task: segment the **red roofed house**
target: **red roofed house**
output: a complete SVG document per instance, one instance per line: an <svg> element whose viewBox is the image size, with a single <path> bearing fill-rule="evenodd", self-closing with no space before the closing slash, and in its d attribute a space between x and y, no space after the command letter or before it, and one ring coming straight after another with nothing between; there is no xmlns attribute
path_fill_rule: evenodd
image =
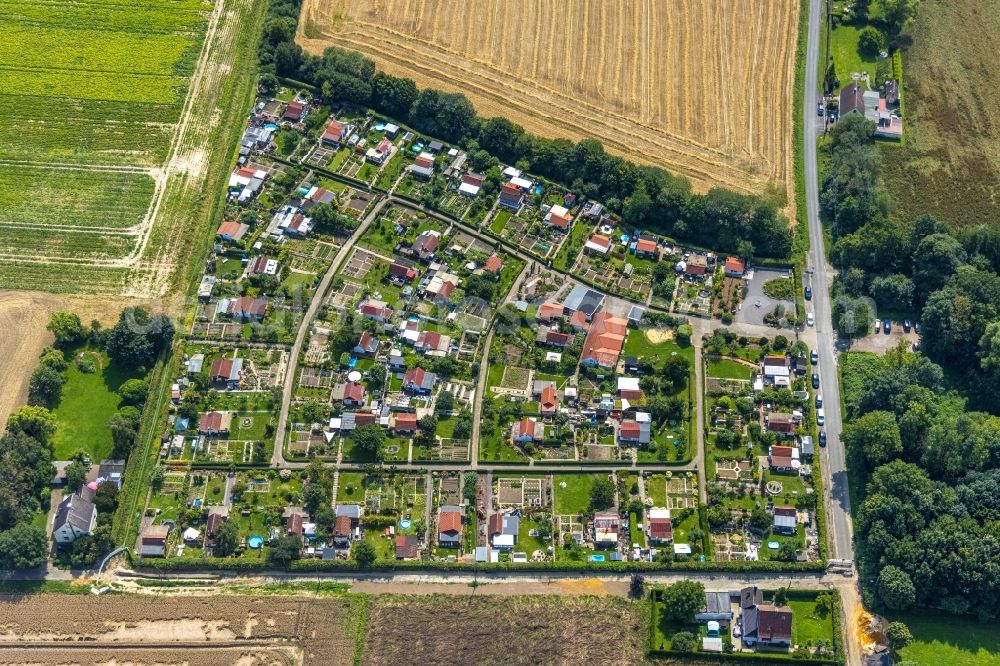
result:
<svg viewBox="0 0 1000 666"><path fill-rule="evenodd" d="M594 234L585 244L585 250L599 254L605 254L610 250L611 244L611 240L609 237L599 234Z"/></svg>
<svg viewBox="0 0 1000 666"><path fill-rule="evenodd" d="M669 509L659 508L650 508L647 514L646 526L648 539L652 544L664 544L672 541L672 523Z"/></svg>
<svg viewBox="0 0 1000 666"><path fill-rule="evenodd" d="M229 220L220 224L217 231L217 236L223 240L240 242L249 230L249 226L238 222Z"/></svg>
<svg viewBox="0 0 1000 666"><path fill-rule="evenodd" d="M686 259L684 272L686 276L697 279L702 279L708 272L707 256L693 254Z"/></svg>
<svg viewBox="0 0 1000 666"><path fill-rule="evenodd" d="M235 318L245 320L253 320L260 321L265 317L267 303L266 299L243 296L230 301L227 308L227 313Z"/></svg>
<svg viewBox="0 0 1000 666"><path fill-rule="evenodd" d="M544 437L544 428L534 420L529 418L525 418L520 421L513 424L511 430L511 437L513 442L518 443L525 443L533 441L542 441Z"/></svg>
<svg viewBox="0 0 1000 666"><path fill-rule="evenodd" d="M432 390L437 377L434 373L425 371L423 368L417 367L408 370L404 373L402 390L422 394L429 394Z"/></svg>
<svg viewBox="0 0 1000 666"><path fill-rule="evenodd" d="M773 432L788 434L794 433L796 425L791 414L777 412L773 412L766 415L767 429Z"/></svg>
<svg viewBox="0 0 1000 666"><path fill-rule="evenodd" d="M364 407L366 400L366 394L364 386L355 382L349 382L345 387L344 391L343 404L347 407Z"/></svg>
<svg viewBox="0 0 1000 666"><path fill-rule="evenodd" d="M572 313L570 320L570 324L574 329L575 331L580 332L586 331L591 326L586 313L582 310L578 310Z"/></svg>
<svg viewBox="0 0 1000 666"><path fill-rule="evenodd" d="M438 522L438 541L440 546L445 547L456 547L460 546L462 527L462 513L460 508L456 506L441 506Z"/></svg>
<svg viewBox="0 0 1000 666"><path fill-rule="evenodd" d="M557 347L565 347L572 343L574 339L573 335L549 329L540 329L536 339L537 342Z"/></svg>
<svg viewBox="0 0 1000 666"><path fill-rule="evenodd" d="M393 430L395 434L412 434L416 431L418 420L416 414L410 413L397 413L393 425Z"/></svg>
<svg viewBox="0 0 1000 666"><path fill-rule="evenodd" d="M395 555L396 559L406 560L419 559L419 539L417 535L408 535L400 534L396 536L395 545Z"/></svg>
<svg viewBox="0 0 1000 666"><path fill-rule="evenodd" d="M724 264L724 273L726 277L737 278L742 278L745 272L745 263L737 257L727 257Z"/></svg>
<svg viewBox="0 0 1000 666"><path fill-rule="evenodd" d="M379 344L378 339L373 336L370 332L364 331L353 350L354 354L362 357L371 358L376 354Z"/></svg>
<svg viewBox="0 0 1000 666"><path fill-rule="evenodd" d="M336 120L331 120L321 138L321 143L326 146L337 147L343 139L346 132L346 125Z"/></svg>
<svg viewBox="0 0 1000 666"><path fill-rule="evenodd" d="M553 319L561 319L564 315L564 309L561 304L553 302L546 302L539 307L536 315L538 319L545 322L549 322Z"/></svg>
<svg viewBox="0 0 1000 666"><path fill-rule="evenodd" d="M295 101L290 101L287 105L282 120L294 123L301 122L306 112L307 106L303 103Z"/></svg>
<svg viewBox="0 0 1000 666"><path fill-rule="evenodd" d="M499 197L499 205L504 208L514 212L518 211L521 205L523 197L523 193L521 189L511 183L507 183L502 188Z"/></svg>
<svg viewBox="0 0 1000 666"><path fill-rule="evenodd" d="M571 219L569 216L556 213L551 213L546 220L551 226L562 231L566 231L569 230L571 223Z"/></svg>
<svg viewBox="0 0 1000 666"><path fill-rule="evenodd" d="M787 607L778 607L768 604L755 604L749 608L745 608L742 613L743 631L743 640L746 645L750 646L758 644L790 647L792 639L792 631L793 611Z"/></svg>
<svg viewBox="0 0 1000 666"><path fill-rule="evenodd" d="M450 336L443 335L437 332L431 331L421 331L415 344L415 350L422 353L445 352L449 348L451 340Z"/></svg>
<svg viewBox="0 0 1000 666"><path fill-rule="evenodd" d="M606 311L602 311L594 316L592 323L584 344L580 362L590 367L600 367L606 369L611 369L615 368L625 340L628 324L627 320L611 315Z"/></svg>
<svg viewBox="0 0 1000 666"><path fill-rule="evenodd" d="M637 255L654 256L658 254L658 247L656 241L645 239L641 239L636 242L635 252Z"/></svg>
<svg viewBox="0 0 1000 666"><path fill-rule="evenodd" d="M428 230L422 233L416 238L412 245L412 251L419 257L426 260L433 257L439 245L440 239L440 232Z"/></svg>
<svg viewBox="0 0 1000 666"><path fill-rule="evenodd" d="M543 417L551 417L555 415L558 410L559 404L557 393L554 387L550 385L543 388L540 398L540 410Z"/></svg>
<svg viewBox="0 0 1000 666"><path fill-rule="evenodd" d="M769 450L769 462L771 470L780 471L790 471L794 469L794 463L793 448L786 446L771 446Z"/></svg>
<svg viewBox="0 0 1000 666"><path fill-rule="evenodd" d="M399 262L393 262L389 267L388 276L393 279L410 282L418 275L415 269Z"/></svg>
<svg viewBox="0 0 1000 666"><path fill-rule="evenodd" d="M376 321L380 323L384 323L391 319L393 312L383 301L369 301L364 302L359 309L360 313L367 318Z"/></svg>
<svg viewBox="0 0 1000 666"><path fill-rule="evenodd" d="M495 253L488 258L483 267L486 272L496 272L502 269L503 263L499 257Z"/></svg>
<svg viewBox="0 0 1000 666"><path fill-rule="evenodd" d="M232 416L232 412L221 412L213 411L201 415L199 423L199 433L206 435L216 435L228 433L231 426Z"/></svg>
<svg viewBox="0 0 1000 666"><path fill-rule="evenodd" d="M288 516L286 526L286 531L288 535L296 535L301 536L303 531L303 517L301 513L295 512Z"/></svg>

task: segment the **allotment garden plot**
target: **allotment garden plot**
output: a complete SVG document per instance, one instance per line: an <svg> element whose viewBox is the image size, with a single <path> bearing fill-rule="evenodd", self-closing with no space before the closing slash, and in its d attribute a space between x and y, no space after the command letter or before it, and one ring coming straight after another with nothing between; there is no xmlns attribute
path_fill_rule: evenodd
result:
<svg viewBox="0 0 1000 666"><path fill-rule="evenodd" d="M155 201L162 193L166 166L212 10L207 0L152 0L140 3L98 3L85 0L76 3L4 4L4 20L0 27L0 102L5 110L6 132L0 147L0 255L8 269L0 275L0 285L65 290L89 289L121 291L127 271L137 263L150 235Z"/></svg>

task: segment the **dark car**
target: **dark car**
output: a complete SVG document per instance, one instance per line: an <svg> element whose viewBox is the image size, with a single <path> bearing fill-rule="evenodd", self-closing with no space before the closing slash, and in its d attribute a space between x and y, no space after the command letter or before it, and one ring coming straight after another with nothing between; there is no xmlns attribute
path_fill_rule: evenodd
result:
<svg viewBox="0 0 1000 666"><path fill-rule="evenodd" d="M883 329L885 334L887 334L887 335L891 333L891 323L887 318L883 323Z"/></svg>
<svg viewBox="0 0 1000 666"><path fill-rule="evenodd" d="M820 431L819 436L819 444L821 447L825 447L827 442L827 436L825 431Z"/></svg>
<svg viewBox="0 0 1000 666"><path fill-rule="evenodd" d="M818 389L820 385L819 375L817 373L813 373L812 376L812 385L814 389Z"/></svg>
<svg viewBox="0 0 1000 666"><path fill-rule="evenodd" d="M816 395L815 400L815 406L818 410L819 409L823 407L823 400L821 395Z"/></svg>
<svg viewBox="0 0 1000 666"><path fill-rule="evenodd" d="M914 329L915 333L920 334L920 326L919 322L914 322Z"/></svg>
<svg viewBox="0 0 1000 666"><path fill-rule="evenodd" d="M824 105L822 102L818 103L817 112L819 117L823 117L825 109L824 110Z"/></svg>
<svg viewBox="0 0 1000 666"><path fill-rule="evenodd" d="M805 300L811 300L812 294L812 292L811 287L805 287L804 292L804 296Z"/></svg>
<svg viewBox="0 0 1000 666"><path fill-rule="evenodd" d="M810 354L810 359L812 364L814 365L818 363L818 354L816 350L812 350Z"/></svg>
<svg viewBox="0 0 1000 666"><path fill-rule="evenodd" d="M911 324L910 320L907 319L903 321L903 328L904 332L909 333L911 329Z"/></svg>

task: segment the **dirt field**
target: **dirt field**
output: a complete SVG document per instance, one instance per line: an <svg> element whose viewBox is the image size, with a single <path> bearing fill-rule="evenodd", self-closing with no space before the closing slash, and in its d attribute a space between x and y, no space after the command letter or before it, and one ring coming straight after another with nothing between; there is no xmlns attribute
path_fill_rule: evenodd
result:
<svg viewBox="0 0 1000 666"><path fill-rule="evenodd" d="M641 612L644 606L634 606L621 598L563 597L456 597L452 596L404 597L376 596L369 601L365 644L364 663L375 665L398 663L436 664L635 664L643 659L644 620Z"/></svg>
<svg viewBox="0 0 1000 666"><path fill-rule="evenodd" d="M39 595L21 598L0 598L0 663L60 664L65 663L126 663L133 664L178 663L202 665L283 663L287 664L352 664L355 639L353 603L347 599L297 599L266 597L144 597L129 595L95 597L83 596Z"/></svg>
<svg viewBox="0 0 1000 666"><path fill-rule="evenodd" d="M900 218L908 222L926 211L956 226L996 223L996 203L1000 195L1000 88L996 86L995 46L1000 38L1000 0L925 0L920 5L918 17L911 29L912 45L904 50L903 67L904 145L882 145L883 173Z"/></svg>
<svg viewBox="0 0 1000 666"><path fill-rule="evenodd" d="M792 202L792 102L799 3L795 0L679 0L675 2L608 0L524 0L468 0L459 4L406 0L305 0L298 39L307 51L318 54L329 44L361 50L388 72L413 78L420 85L464 92L484 115L506 115L532 132L547 136L600 138L609 150L689 176L700 191L719 184L735 190L761 192L771 183Z"/></svg>
<svg viewBox="0 0 1000 666"><path fill-rule="evenodd" d="M4 387L0 394L0 424L6 423L8 414L26 401L29 377L36 364L40 350L52 342L52 336L45 328L53 311L68 310L77 313L85 324L96 318L106 325L112 324L124 306L132 303L118 300L67 297L35 292L17 292L0 290L0 355L0 386Z"/></svg>

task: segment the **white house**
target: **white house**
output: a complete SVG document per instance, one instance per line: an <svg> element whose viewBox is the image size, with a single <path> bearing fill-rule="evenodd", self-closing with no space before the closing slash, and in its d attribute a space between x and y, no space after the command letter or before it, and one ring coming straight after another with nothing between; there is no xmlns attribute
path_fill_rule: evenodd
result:
<svg viewBox="0 0 1000 666"><path fill-rule="evenodd" d="M68 497L60 504L53 523L53 539L60 544L66 544L71 543L81 536L92 534L95 526L97 513L95 504L78 493L74 493Z"/></svg>

